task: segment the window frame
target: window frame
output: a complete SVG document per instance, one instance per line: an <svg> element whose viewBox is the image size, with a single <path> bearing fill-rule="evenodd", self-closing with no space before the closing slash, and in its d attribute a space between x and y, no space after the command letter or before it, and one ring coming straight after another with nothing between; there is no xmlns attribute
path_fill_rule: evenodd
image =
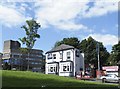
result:
<svg viewBox="0 0 120 89"><path fill-rule="evenodd" d="M72 63L67 63L59 65L61 66L61 68L60 72L72 72Z"/></svg>
<svg viewBox="0 0 120 89"><path fill-rule="evenodd" d="M53 54L53 59L56 59L56 54Z"/></svg>
<svg viewBox="0 0 120 89"><path fill-rule="evenodd" d="M48 73L57 73L58 72L58 68L57 65L48 65ZM52 71L51 72L51 70L52 70Z"/></svg>
<svg viewBox="0 0 120 89"><path fill-rule="evenodd" d="M48 59L52 59L52 53L48 53L47 57Z"/></svg>
<svg viewBox="0 0 120 89"><path fill-rule="evenodd" d="M69 50L66 54L67 60L70 60L71 58L71 52Z"/></svg>
<svg viewBox="0 0 120 89"><path fill-rule="evenodd" d="M80 57L79 53L81 52L77 50L75 52L76 57Z"/></svg>
<svg viewBox="0 0 120 89"><path fill-rule="evenodd" d="M63 53L60 53L60 59L63 59Z"/></svg>

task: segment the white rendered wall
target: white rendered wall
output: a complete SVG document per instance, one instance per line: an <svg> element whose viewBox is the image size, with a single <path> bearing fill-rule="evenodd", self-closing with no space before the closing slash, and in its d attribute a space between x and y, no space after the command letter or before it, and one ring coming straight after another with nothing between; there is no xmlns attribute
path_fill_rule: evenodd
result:
<svg viewBox="0 0 120 89"><path fill-rule="evenodd" d="M53 52L50 54L53 54L51 55L56 54L56 59L51 58L53 59L48 59L48 54L46 54L46 63L54 62L67 61L67 56L66 56L68 51L69 53L70 51L71 56L70 60L73 61L73 50L71 48L70 50L66 50L57 52ZM63 59L60 59L60 53L63 53Z"/></svg>
<svg viewBox="0 0 120 89"><path fill-rule="evenodd" d="M48 74L48 64L46 63L58 62L59 64L59 69L58 67L59 71L59 76L68 76L72 75L68 72L69 73L65 72L67 73L60 73L61 68L60 65L61 62L60 61L68 61L67 56L67 52L70 52L70 59L68 60L73 61L73 74L75 77L75 72L80 71L80 67L81 69L82 67L84 72L84 54L82 53L83 54L79 53L79 57L76 57L76 52L74 51L78 50L79 51L78 49L68 49L70 50L65 50L57 52L53 52L51 53L52 55L53 56L53 54L56 54L56 60L55 58L54 60L52 56L52 59L48 59L48 54L46 54L46 62L45 69L45 73ZM61 60L60 57L60 53L63 53L63 57ZM66 63L68 62L64 62Z"/></svg>

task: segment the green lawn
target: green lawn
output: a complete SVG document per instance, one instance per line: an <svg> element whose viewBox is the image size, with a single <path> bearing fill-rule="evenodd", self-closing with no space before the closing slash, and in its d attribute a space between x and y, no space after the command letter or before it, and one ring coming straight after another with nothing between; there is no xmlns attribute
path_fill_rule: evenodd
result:
<svg viewBox="0 0 120 89"><path fill-rule="evenodd" d="M108 87L112 89L114 88L117 89L117 85L107 84L105 84L93 82L86 81L73 79L74 78L62 77L54 75L48 75L39 73L24 71L25 72L21 71L11 71L3 70L2 73L2 86L5 87L43 87L41 86L45 87L43 86L48 87L97 87L95 88L99 87L103 87L102 89L104 88L105 89Z"/></svg>

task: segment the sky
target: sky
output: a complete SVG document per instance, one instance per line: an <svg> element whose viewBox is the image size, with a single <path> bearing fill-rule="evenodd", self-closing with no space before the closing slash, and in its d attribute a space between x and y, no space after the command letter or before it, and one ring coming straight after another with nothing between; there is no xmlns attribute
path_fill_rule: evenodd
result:
<svg viewBox="0 0 120 89"><path fill-rule="evenodd" d="M0 3L0 41L2 44L0 44L0 52L4 51L3 50L3 44L6 39L7 40L15 40L15 41L25 36L25 31L20 27L25 24L26 24L25 21L34 18L39 24L40 22L41 27L38 32L39 33L41 37L36 42L34 46L34 49L40 49L44 51L44 53L48 51L52 48L53 48L56 41L60 41L64 38L71 37L77 37L81 42L83 39L87 39L90 35L91 36L96 40L103 43L103 44L107 49L110 53L113 45L117 44L118 40L118 1L120 0L28 0L1 0ZM22 45L23 48L26 45Z"/></svg>

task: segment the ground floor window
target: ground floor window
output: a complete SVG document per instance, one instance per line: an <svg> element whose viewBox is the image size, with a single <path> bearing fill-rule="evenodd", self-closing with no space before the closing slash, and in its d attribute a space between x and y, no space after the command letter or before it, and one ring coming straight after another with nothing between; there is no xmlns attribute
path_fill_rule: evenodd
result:
<svg viewBox="0 0 120 89"><path fill-rule="evenodd" d="M61 68L60 72L72 72L72 63L62 63L60 66L60 70Z"/></svg>
<svg viewBox="0 0 120 89"><path fill-rule="evenodd" d="M58 72L58 69L57 65L48 65L48 72L50 73L54 73Z"/></svg>
<svg viewBox="0 0 120 89"><path fill-rule="evenodd" d="M50 67L50 72L56 72L56 68L54 67Z"/></svg>
<svg viewBox="0 0 120 89"><path fill-rule="evenodd" d="M63 67L63 71L69 71L69 66L64 65Z"/></svg>

